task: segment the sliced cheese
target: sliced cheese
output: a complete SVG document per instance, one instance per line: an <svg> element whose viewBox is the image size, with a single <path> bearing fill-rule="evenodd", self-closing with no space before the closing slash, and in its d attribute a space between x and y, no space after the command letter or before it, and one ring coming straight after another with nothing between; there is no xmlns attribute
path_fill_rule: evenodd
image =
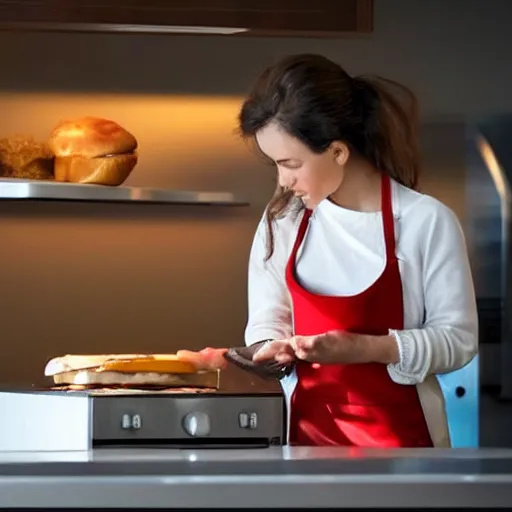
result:
<svg viewBox="0 0 512 512"><path fill-rule="evenodd" d="M47 363L44 372L46 376L51 376L66 372L89 369L92 370L103 371L106 365L114 364L118 361L123 361L123 371L132 372L139 370L132 370L127 364L142 360L147 365L149 361L158 362L160 368L162 368L162 361L168 363L164 368L174 368L163 371L171 373L177 372L182 373L192 372L198 370L197 366L193 364L193 361L180 361L175 354L109 354L73 355L69 354L64 356L54 358Z"/></svg>

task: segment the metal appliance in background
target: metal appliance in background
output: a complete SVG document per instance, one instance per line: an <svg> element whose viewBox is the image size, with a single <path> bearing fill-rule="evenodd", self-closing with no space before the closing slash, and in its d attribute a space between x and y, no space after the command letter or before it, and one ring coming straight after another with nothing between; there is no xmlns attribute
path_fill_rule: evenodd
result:
<svg viewBox="0 0 512 512"><path fill-rule="evenodd" d="M479 309L481 353L483 357L482 372L482 380L486 383L500 387L501 398L512 399L512 179L512 147L509 140L512 135L512 115L503 114L476 118L467 124L467 216L466 225L470 242L470 252L472 256L472 266Z"/></svg>
<svg viewBox="0 0 512 512"><path fill-rule="evenodd" d="M0 409L2 416L0 423L0 451L81 451L93 448L135 447L208 448L260 448L285 444L285 403L281 393L244 393L234 394L211 389L168 389L151 391L101 388L103 389L49 389L0 392Z"/></svg>

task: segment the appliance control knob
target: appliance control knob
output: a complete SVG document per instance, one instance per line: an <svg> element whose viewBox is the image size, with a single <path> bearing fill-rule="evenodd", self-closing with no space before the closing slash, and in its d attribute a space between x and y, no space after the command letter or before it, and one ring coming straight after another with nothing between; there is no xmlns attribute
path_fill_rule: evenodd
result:
<svg viewBox="0 0 512 512"><path fill-rule="evenodd" d="M210 434L211 426L210 418L207 413L201 412L191 412L186 415L183 419L183 427L186 433L193 437L199 437L206 436Z"/></svg>

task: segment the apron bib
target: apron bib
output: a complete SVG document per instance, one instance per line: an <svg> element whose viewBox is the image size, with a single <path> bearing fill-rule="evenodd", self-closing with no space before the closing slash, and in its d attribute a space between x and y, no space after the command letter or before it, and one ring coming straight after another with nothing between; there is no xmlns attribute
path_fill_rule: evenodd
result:
<svg viewBox="0 0 512 512"><path fill-rule="evenodd" d="M391 380L385 364L314 364L298 361L296 365L297 383L291 401L290 428L290 445L323 446L327 445L369 447L431 447L432 443L417 392L416 387L397 384ZM295 264L298 250L304 240L311 212L305 211L286 269L286 280L293 304L295 335L316 335L332 330L343 330L355 333L375 335L387 335L389 329L403 329L404 321L402 285L396 253L390 177L382 174L382 214L386 251L386 265L380 277L368 288L358 295L346 297L320 295L312 293L301 286L296 277Z"/></svg>

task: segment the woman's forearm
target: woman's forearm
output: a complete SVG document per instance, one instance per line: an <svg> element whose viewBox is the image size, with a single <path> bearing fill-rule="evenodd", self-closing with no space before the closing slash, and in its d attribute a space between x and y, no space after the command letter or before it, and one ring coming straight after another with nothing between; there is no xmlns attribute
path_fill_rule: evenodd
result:
<svg viewBox="0 0 512 512"><path fill-rule="evenodd" d="M371 363L394 364L398 362L400 357L397 343L395 338L390 335L380 335L382 336L349 333L342 331L331 331L325 335L330 336L338 343L351 343L352 358L354 363ZM332 361L335 363L346 363L346 356L343 356L341 361ZM339 354L346 354L346 350L341 350ZM333 351L335 360L337 351Z"/></svg>

